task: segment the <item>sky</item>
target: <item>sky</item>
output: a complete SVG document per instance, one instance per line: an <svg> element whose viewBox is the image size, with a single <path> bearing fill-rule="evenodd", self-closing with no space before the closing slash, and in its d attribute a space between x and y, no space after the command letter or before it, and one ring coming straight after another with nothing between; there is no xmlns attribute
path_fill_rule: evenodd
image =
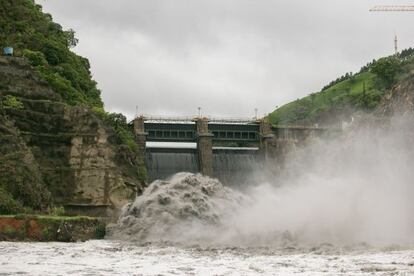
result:
<svg viewBox="0 0 414 276"><path fill-rule="evenodd" d="M392 54L394 50L394 33L398 35L400 48L414 47L414 12L396 13L372 13L368 11L372 6L383 4L414 4L414 1L399 2L390 0L116 0L37 0L54 19L66 29L71 28L75 30L80 42L73 50L90 60L94 79L98 82L107 111L124 113L130 119L137 113L155 116L191 116L197 114L199 106L203 115L219 117L253 117L257 108L259 117L271 112L277 107L319 90L326 84L347 72L357 72L360 67L373 59Z"/></svg>

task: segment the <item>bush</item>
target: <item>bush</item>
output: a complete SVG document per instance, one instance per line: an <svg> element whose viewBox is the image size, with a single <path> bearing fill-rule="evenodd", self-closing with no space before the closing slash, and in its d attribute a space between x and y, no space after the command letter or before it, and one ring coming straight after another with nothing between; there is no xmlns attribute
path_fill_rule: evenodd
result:
<svg viewBox="0 0 414 276"><path fill-rule="evenodd" d="M56 216L63 216L65 215L65 211L64 207L60 206L61 207L53 207L49 209L49 215Z"/></svg>
<svg viewBox="0 0 414 276"><path fill-rule="evenodd" d="M23 212L24 209L21 203L13 199L13 197L5 190L1 187L0 188L0 214L4 215L20 213Z"/></svg>
<svg viewBox="0 0 414 276"><path fill-rule="evenodd" d="M23 51L23 56L28 59L31 65L34 66L43 66L47 64L46 58L45 57L43 53L38 51L33 51L26 49L24 50Z"/></svg>
<svg viewBox="0 0 414 276"><path fill-rule="evenodd" d="M391 87L394 83L397 75L402 69L402 65L401 60L394 56L389 56L391 57L382 58L380 59L371 66L371 72L376 74L379 78L385 82L387 88Z"/></svg>
<svg viewBox="0 0 414 276"><path fill-rule="evenodd" d="M100 223L96 226L95 231L95 235L96 239L104 239L104 238L106 234L106 227L104 223Z"/></svg>
<svg viewBox="0 0 414 276"><path fill-rule="evenodd" d="M10 95L7 95L3 98L2 102L3 108L10 109L23 109L24 107L23 103L18 99L15 97Z"/></svg>
<svg viewBox="0 0 414 276"><path fill-rule="evenodd" d="M117 144L122 145L126 145L131 152L137 153L138 147L135 141L133 132L131 130L128 125L126 117L120 113L109 113L105 112L103 108L96 107L91 109L105 122L112 127L116 135Z"/></svg>

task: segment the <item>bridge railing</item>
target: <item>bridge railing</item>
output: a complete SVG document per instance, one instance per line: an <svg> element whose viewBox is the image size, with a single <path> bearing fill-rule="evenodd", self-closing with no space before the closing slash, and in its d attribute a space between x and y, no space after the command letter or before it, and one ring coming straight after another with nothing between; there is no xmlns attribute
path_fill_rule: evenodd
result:
<svg viewBox="0 0 414 276"><path fill-rule="evenodd" d="M225 124L247 124L256 123L261 119L255 118L250 118L224 117L220 118L211 116L204 116L204 115L200 117L196 115L192 116L163 116L142 115L138 117L143 117L145 122L166 123L191 123L199 119L206 119L212 124L216 123Z"/></svg>

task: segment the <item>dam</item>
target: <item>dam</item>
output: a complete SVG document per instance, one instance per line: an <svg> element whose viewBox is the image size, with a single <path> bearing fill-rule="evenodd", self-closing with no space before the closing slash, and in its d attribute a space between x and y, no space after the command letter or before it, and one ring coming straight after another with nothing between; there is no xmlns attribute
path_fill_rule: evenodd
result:
<svg viewBox="0 0 414 276"><path fill-rule="evenodd" d="M228 119L201 117L187 118L175 118L140 116L133 120L134 132L139 147L145 157L145 161L148 173L148 181L150 182L156 179L164 179L173 174L184 171L195 173L199 172L205 175L217 178L224 183L231 185L233 184L248 183L255 171L260 171L266 164L267 160L281 154L286 143L296 143L304 141L310 137L320 136L326 132L326 128L298 126L274 126L265 119Z"/></svg>

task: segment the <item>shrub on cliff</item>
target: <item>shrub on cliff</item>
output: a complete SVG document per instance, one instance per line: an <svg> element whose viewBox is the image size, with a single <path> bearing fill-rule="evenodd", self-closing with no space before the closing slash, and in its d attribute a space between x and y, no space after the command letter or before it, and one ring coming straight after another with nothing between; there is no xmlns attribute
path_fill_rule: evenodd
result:
<svg viewBox="0 0 414 276"><path fill-rule="evenodd" d="M4 215L20 213L24 210L23 206L18 201L14 200L12 196L3 188L1 184L0 185L0 215Z"/></svg>
<svg viewBox="0 0 414 276"><path fill-rule="evenodd" d="M43 53L39 51L32 51L28 49L24 49L26 50L23 50L23 56L28 59L32 66L43 66L47 64L47 61Z"/></svg>
<svg viewBox="0 0 414 276"><path fill-rule="evenodd" d="M24 107L23 103L18 99L16 97L9 95L5 95L7 96L2 97L1 102L2 107L6 109L23 109Z"/></svg>
<svg viewBox="0 0 414 276"><path fill-rule="evenodd" d="M105 112L103 108L94 108L93 111L106 123L111 126L114 131L116 135L116 143L120 145L125 145L131 152L136 153L138 149L138 147L134 139L134 136L132 131L129 127L127 122L127 118L123 114L119 113L111 113Z"/></svg>

